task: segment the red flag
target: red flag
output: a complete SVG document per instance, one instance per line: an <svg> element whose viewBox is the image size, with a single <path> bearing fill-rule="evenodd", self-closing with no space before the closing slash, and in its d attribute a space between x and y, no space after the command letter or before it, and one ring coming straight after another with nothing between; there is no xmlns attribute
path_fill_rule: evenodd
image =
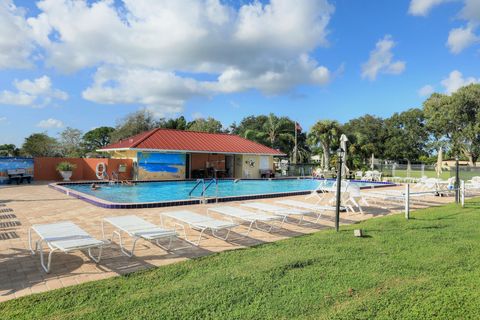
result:
<svg viewBox="0 0 480 320"><path fill-rule="evenodd" d="M298 122L295 122L295 130L301 132L302 132L303 129L302 128Z"/></svg>

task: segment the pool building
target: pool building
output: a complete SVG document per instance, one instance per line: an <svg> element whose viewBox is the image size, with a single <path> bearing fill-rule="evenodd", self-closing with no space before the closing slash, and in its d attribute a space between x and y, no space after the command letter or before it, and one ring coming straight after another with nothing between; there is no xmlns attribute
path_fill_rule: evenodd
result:
<svg viewBox="0 0 480 320"><path fill-rule="evenodd" d="M286 156L282 152L232 134L198 132L156 128L122 140L98 150L98 151L109 153L110 157L116 159L131 159L133 163L133 179L138 180L171 180L203 178L234 178L239 179L269 177L274 173L273 156Z"/></svg>

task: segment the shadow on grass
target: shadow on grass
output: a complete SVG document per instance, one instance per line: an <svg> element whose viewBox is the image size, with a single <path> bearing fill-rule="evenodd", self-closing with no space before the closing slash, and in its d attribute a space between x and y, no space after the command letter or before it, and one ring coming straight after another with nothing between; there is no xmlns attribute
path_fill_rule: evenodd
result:
<svg viewBox="0 0 480 320"><path fill-rule="evenodd" d="M410 220L427 221L431 221L448 220L452 220L456 219L454 217L465 213L460 211L460 212L453 213L448 215L446 215L439 217L422 217L410 216Z"/></svg>

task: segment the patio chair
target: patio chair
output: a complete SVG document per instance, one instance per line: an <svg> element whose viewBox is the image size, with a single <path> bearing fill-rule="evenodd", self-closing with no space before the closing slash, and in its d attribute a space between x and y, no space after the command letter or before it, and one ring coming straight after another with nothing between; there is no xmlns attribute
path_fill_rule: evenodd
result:
<svg viewBox="0 0 480 320"><path fill-rule="evenodd" d="M249 225L247 232L243 235L248 235L254 224L257 229L264 231L269 232L275 227L274 223L280 221L278 228L281 228L285 220L285 216L282 217L257 213L240 208L231 206L218 206L206 209L208 213L212 211L221 214L230 218L234 223L234 220L247 222ZM258 223L264 223L270 226L266 229L260 228Z"/></svg>
<svg viewBox="0 0 480 320"><path fill-rule="evenodd" d="M342 192L342 196L344 197L342 202L344 203L346 207L350 209L354 212L353 208L351 204L352 204L358 208L361 214L362 213L363 215L363 210L360 204L361 203L362 203L368 206L369 205L366 199L361 192L361 190L359 186L353 183L348 183L346 187L346 192Z"/></svg>
<svg viewBox="0 0 480 320"><path fill-rule="evenodd" d="M105 240L105 223L112 225L115 229L112 234L112 241L115 235L119 237L119 243L122 253L129 257L133 257L136 243L140 238L148 241L155 241L157 245L163 248L158 239L162 239L169 238L169 243L165 250L170 250L172 240L178 235L174 229L163 229L135 215L126 215L128 216L108 217L103 219L101 224L103 237ZM122 232L133 238L133 244L131 250L125 249L122 238Z"/></svg>
<svg viewBox="0 0 480 320"><path fill-rule="evenodd" d="M321 216L322 213L326 211L334 211L336 207L330 206L326 206L307 203L302 201L292 200L279 200L281 201L276 201L276 203L293 207L297 208L310 210L313 213L317 214L317 218L314 223L316 223L320 220Z"/></svg>
<svg viewBox="0 0 480 320"><path fill-rule="evenodd" d="M247 203L240 204L243 206L265 212L285 217L285 222L287 222L287 217L292 216L299 216L301 217L298 223L299 225L303 220L305 215L310 214L312 211L292 208L283 207L269 204L260 202L251 202Z"/></svg>
<svg viewBox="0 0 480 320"><path fill-rule="evenodd" d="M180 227L183 231L185 240L190 243L196 246L199 245L203 235L207 230L211 231L213 236L223 240L227 240L230 233L231 229L238 226L238 224L230 221L219 220L187 210L182 211L166 212L160 213L162 227L164 227L165 218L169 218L175 220L175 226ZM197 241L190 241L187 236L185 225L195 230L200 231L200 234ZM221 230L227 230L226 237L221 237L216 233Z"/></svg>
<svg viewBox="0 0 480 320"><path fill-rule="evenodd" d="M332 187L328 187L327 185L327 181L329 180L322 180L315 189L311 191L311 193L306 196L305 199L309 199L313 197L314 197L318 198L318 202L324 200L325 196L325 194L331 191L332 191Z"/></svg>
<svg viewBox="0 0 480 320"><path fill-rule="evenodd" d="M371 171L366 171L364 175L361 179L363 181L373 181L373 172Z"/></svg>
<svg viewBox="0 0 480 320"><path fill-rule="evenodd" d="M28 233L28 238L30 251L34 254L39 250L41 264L42 268L48 273L50 272L51 261L53 252L57 251L61 251L65 253L69 253L73 251L82 250L88 250L89 257L96 263L100 262L103 247L106 243L105 241L97 240L75 224L69 221L56 223L36 225L31 226ZM43 251L43 244L47 245L50 251L48 255L47 263L45 266ZM35 250L32 246L32 231L36 233L40 239L35 242ZM99 248L98 258L93 256L91 250L93 248Z"/></svg>
<svg viewBox="0 0 480 320"><path fill-rule="evenodd" d="M356 171L355 174L355 179L358 180L362 180L363 175L363 171Z"/></svg>

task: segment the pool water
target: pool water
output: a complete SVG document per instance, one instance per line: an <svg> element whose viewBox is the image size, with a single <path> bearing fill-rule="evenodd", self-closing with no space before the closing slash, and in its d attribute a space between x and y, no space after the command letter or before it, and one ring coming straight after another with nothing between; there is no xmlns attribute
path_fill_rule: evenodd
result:
<svg viewBox="0 0 480 320"><path fill-rule="evenodd" d="M91 190L89 184L67 185L68 188L108 201L116 203L132 203L155 202L183 200L201 196L202 189L201 185L193 192L192 197L188 196L190 192L195 185L197 181L173 181L171 182L151 182L141 183L131 186L118 184L114 185L100 184L101 188L97 190ZM218 197L244 196L249 195L291 192L315 190L323 180L301 179L286 179L284 180L240 180L236 182L233 180L222 180L218 181ZM211 197L215 196L215 183L206 192L206 197ZM354 182L362 187L379 185L378 183L360 182ZM333 185L334 180L328 180L326 185Z"/></svg>

